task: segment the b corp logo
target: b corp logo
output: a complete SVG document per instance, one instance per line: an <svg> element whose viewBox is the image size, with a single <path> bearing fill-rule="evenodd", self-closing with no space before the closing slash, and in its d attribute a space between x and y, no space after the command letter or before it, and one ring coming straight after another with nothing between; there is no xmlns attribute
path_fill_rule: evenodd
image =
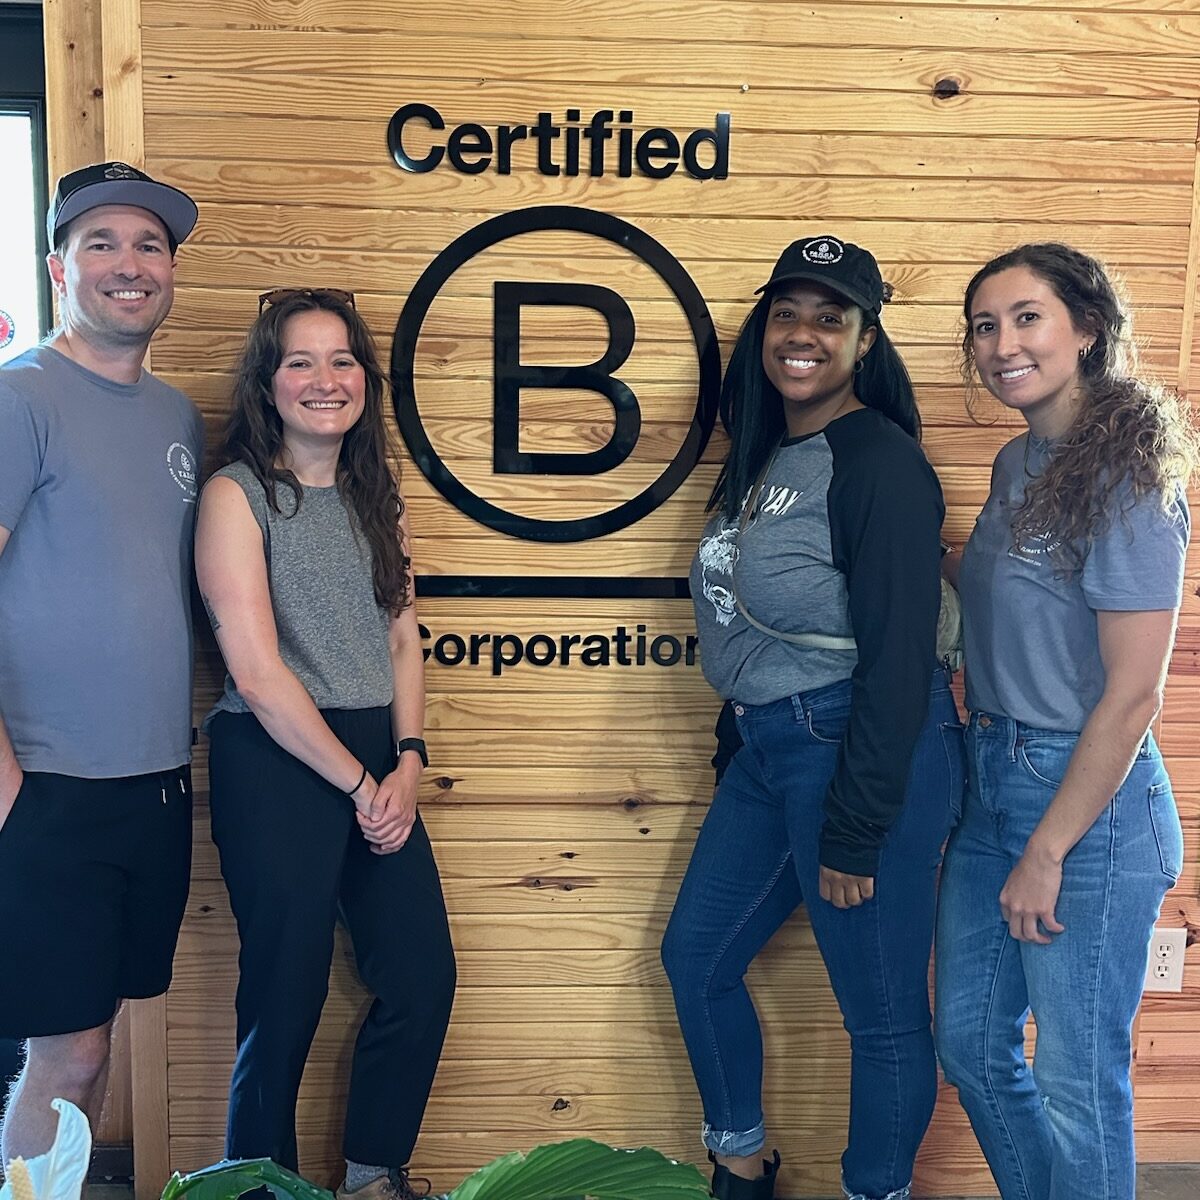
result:
<svg viewBox="0 0 1200 1200"><path fill-rule="evenodd" d="M714 425L720 388L720 359L714 328L705 301L685 269L659 242L627 222L595 210L562 206L546 206L515 211L490 219L454 240L426 269L414 287L399 318L393 345L391 372L397 421L414 462L440 493L466 515L499 532L528 540L550 542L580 541L611 533L638 522L669 498L687 478L703 452ZM436 450L422 418L414 373L418 342L429 309L451 276L469 260L502 241L530 232L565 230L603 238L643 260L670 289L687 319L699 367L696 404L681 445L663 471L648 486L604 512L567 520L538 519L502 508L461 481ZM637 329L628 303L616 292L599 284L496 281L493 286L493 472L497 475L595 475L612 470L627 459L641 436L641 411L635 391L616 374L634 347ZM599 393L611 404L614 420L608 443L598 449L573 453L529 453L519 448L521 390L535 388L574 388ZM531 365L521 361L520 332L522 307L565 306L590 308L602 314L609 330L606 352L593 362L569 366Z"/></svg>

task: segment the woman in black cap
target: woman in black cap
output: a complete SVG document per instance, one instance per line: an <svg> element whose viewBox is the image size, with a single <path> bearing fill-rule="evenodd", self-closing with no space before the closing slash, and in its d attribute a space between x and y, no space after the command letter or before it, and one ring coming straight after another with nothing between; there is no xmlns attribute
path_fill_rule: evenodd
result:
<svg viewBox="0 0 1200 1200"><path fill-rule="evenodd" d="M728 1200L771 1198L780 1157L763 1160L762 1037L743 974L761 947L803 902L852 1040L850 1131L841 1163L844 1192L856 1200L910 1197L914 1157L932 1115L937 1085L927 986L939 852L961 806L962 729L935 646L940 590L940 531L944 509L939 483L919 447L920 422L908 373L879 321L886 288L869 252L828 235L794 243L783 254L737 339L723 386L720 411L732 443L713 495L691 582L706 678L727 701L724 741L737 743L698 838L663 944L663 956L704 1107L703 1137L714 1163L713 1193Z"/></svg>

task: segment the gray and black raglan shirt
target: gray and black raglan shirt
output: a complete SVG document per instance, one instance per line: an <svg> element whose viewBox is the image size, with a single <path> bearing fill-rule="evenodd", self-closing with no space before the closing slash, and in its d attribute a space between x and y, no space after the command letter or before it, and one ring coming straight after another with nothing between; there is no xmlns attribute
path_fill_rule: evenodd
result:
<svg viewBox="0 0 1200 1200"><path fill-rule="evenodd" d="M832 869L868 876L876 872L880 847L903 802L912 754L927 712L940 598L940 532L945 510L938 480L917 444L883 414L862 408L837 419L817 434L784 440L766 476L744 530L720 513L706 526L690 575L705 677L722 697L754 706L851 679L851 717L826 801L826 820L821 839L821 862ZM757 621L777 631L854 637L858 650L826 650L794 645L757 630L737 611L735 596Z"/></svg>

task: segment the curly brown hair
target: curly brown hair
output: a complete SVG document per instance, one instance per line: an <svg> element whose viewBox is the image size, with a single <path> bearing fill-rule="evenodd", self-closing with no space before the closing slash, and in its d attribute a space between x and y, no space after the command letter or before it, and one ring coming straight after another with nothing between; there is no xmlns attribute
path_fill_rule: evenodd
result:
<svg viewBox="0 0 1200 1200"><path fill-rule="evenodd" d="M1200 461L1200 440L1190 410L1177 393L1137 376L1137 356L1127 307L1101 262L1065 244L1049 242L1024 244L992 259L971 278L964 296L963 372L973 390L975 375L971 308L978 288L987 278L1010 268L1025 267L1049 285L1068 310L1076 331L1093 335L1096 341L1080 360L1077 373L1080 399L1072 425L1056 443L1044 472L1027 487L1024 503L1012 518L1013 542L1052 533L1050 556L1060 574L1073 575L1082 569L1093 540L1108 529L1118 514L1113 501L1118 490L1124 495L1122 512L1146 497L1153 497L1167 510L1187 485Z"/></svg>
<svg viewBox="0 0 1200 1200"><path fill-rule="evenodd" d="M291 489L297 511L303 499L303 486L291 470L276 465L283 442L283 425L272 399L273 378L283 358L285 322L298 313L317 310L331 312L342 320L348 332L350 351L365 372L365 404L363 414L341 441L336 481L341 495L348 502L371 551L374 591L378 605L396 616L411 603L410 563L401 541L400 518L405 508L387 459L383 412L385 381L370 332L353 305L322 289L299 289L262 310L249 331L235 370L233 404L219 452L221 464L243 461L261 482L271 508L280 513L277 490L280 484Z"/></svg>

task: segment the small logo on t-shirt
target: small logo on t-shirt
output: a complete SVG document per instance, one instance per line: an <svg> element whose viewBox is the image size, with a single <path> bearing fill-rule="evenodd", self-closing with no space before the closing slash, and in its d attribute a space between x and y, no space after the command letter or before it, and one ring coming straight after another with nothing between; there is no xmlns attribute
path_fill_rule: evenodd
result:
<svg viewBox="0 0 1200 1200"><path fill-rule="evenodd" d="M1052 532L1046 532L1036 535L1027 535L1008 549L1008 556L1018 560L1033 563L1046 562L1047 556L1062 545L1062 539Z"/></svg>
<svg viewBox="0 0 1200 1200"><path fill-rule="evenodd" d="M198 490L197 466L195 454L182 443L176 442L171 444L167 452L167 467L172 478L185 493L186 502L195 502Z"/></svg>
<svg viewBox="0 0 1200 1200"><path fill-rule="evenodd" d="M13 341L15 334L15 326L10 314L0 308L0 349L6 347Z"/></svg>
<svg viewBox="0 0 1200 1200"><path fill-rule="evenodd" d="M803 258L808 262L820 265L831 265L840 261L844 253L844 247L838 240L831 238L820 238L811 240L804 245L801 252Z"/></svg>

